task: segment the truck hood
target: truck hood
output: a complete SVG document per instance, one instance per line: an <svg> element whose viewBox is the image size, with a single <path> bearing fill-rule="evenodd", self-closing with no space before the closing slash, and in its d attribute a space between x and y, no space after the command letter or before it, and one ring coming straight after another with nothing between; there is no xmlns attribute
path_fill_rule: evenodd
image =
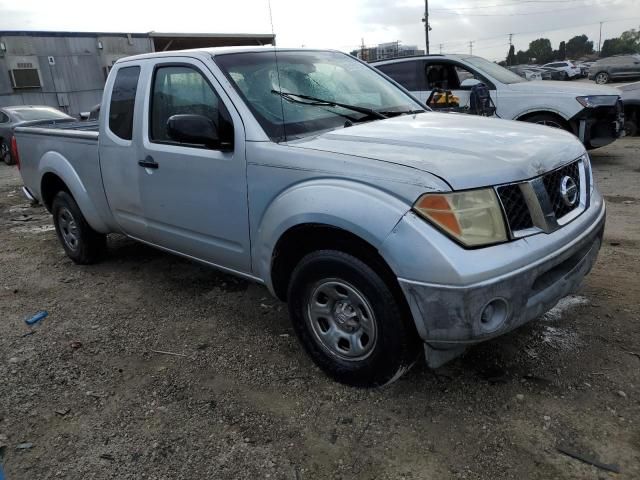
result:
<svg viewBox="0 0 640 480"><path fill-rule="evenodd" d="M322 134L316 137L290 142L289 146L361 157L397 164L435 175L446 181L454 189L465 189L513 182L531 178L551 170L579 157L585 152L584 146L570 133L544 126L462 114L427 112L422 114L398 117L366 123Z"/></svg>
<svg viewBox="0 0 640 480"><path fill-rule="evenodd" d="M570 81L546 81L528 82L523 82L505 85L504 88L519 93L533 95L565 94L571 94L576 96L597 95L620 95L620 91L616 88L582 82Z"/></svg>

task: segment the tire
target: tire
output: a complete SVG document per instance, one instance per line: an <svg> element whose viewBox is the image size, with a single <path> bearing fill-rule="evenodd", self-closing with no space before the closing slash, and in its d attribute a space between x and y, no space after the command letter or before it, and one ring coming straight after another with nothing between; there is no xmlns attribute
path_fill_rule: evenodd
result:
<svg viewBox="0 0 640 480"><path fill-rule="evenodd" d="M596 74L594 79L596 84L598 84L602 85L607 83L610 81L610 77L608 73L606 72L600 72Z"/></svg>
<svg viewBox="0 0 640 480"><path fill-rule="evenodd" d="M636 122L632 120L626 120L624 124L625 136L632 137L637 135L638 133L638 126Z"/></svg>
<svg viewBox="0 0 640 480"><path fill-rule="evenodd" d="M563 81L567 81L569 80L569 76L567 72L565 71L566 72L562 72L562 79Z"/></svg>
<svg viewBox="0 0 640 480"><path fill-rule="evenodd" d="M106 250L106 235L98 233L89 226L72 196L67 191L62 191L56 194L52 203L52 211L56 233L68 257L76 263L85 265L95 263L102 257Z"/></svg>
<svg viewBox="0 0 640 480"><path fill-rule="evenodd" d="M6 141L2 140L0 143L0 160L5 161L3 162L7 165L13 165L14 163L13 159L10 152L10 148Z"/></svg>
<svg viewBox="0 0 640 480"><path fill-rule="evenodd" d="M288 291L290 317L296 334L313 361L328 375L340 383L358 387L377 387L393 382L412 366L421 350L421 343L410 315L392 289L375 270L360 260L348 254L334 250L322 250L306 255L294 269Z"/></svg>
<svg viewBox="0 0 640 480"><path fill-rule="evenodd" d="M569 129L565 122L560 118L552 114L544 113L538 113L540 114L535 114L528 117L523 120L530 123L534 123L544 125L551 127L569 131Z"/></svg>

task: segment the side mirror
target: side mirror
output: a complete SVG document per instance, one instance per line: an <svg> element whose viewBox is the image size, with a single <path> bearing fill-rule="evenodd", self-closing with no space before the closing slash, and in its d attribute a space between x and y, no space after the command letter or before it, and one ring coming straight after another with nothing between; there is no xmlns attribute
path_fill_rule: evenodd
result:
<svg viewBox="0 0 640 480"><path fill-rule="evenodd" d="M221 143L217 127L212 120L202 115L192 114L179 114L171 116L168 120L166 127L169 138L181 143L196 144L200 144L213 149L217 149L221 147Z"/></svg>
<svg viewBox="0 0 640 480"><path fill-rule="evenodd" d="M483 83L482 82L474 78L470 78L463 80L459 86L463 89L470 89L475 86L481 83Z"/></svg>

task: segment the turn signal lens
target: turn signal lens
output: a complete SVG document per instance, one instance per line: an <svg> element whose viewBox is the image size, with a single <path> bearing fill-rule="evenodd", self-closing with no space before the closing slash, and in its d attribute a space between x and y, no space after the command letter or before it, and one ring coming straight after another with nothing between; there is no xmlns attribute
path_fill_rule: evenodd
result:
<svg viewBox="0 0 640 480"><path fill-rule="evenodd" d="M499 202L493 189L483 189L461 192L455 192L443 194L426 194L419 198L413 209L420 215L466 246L472 247L504 242L508 238Z"/></svg>

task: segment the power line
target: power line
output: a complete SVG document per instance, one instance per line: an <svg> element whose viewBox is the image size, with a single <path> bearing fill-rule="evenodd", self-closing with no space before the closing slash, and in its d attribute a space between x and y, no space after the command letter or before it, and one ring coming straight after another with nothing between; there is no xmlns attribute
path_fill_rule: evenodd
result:
<svg viewBox="0 0 640 480"><path fill-rule="evenodd" d="M564 3L568 3L583 2L586 0L523 0L518 2L508 3L489 5L480 5L472 7L439 8L435 8L430 11L436 12L445 11L454 11L467 10L488 9L509 6L521 6L524 4L543 4ZM580 5L583 6L589 6L587 5Z"/></svg>
<svg viewBox="0 0 640 480"><path fill-rule="evenodd" d="M519 35L541 34L550 32L594 25L597 25L601 22L590 22L590 23L567 25L559 28L533 31L514 32L513 35ZM629 18L605 20L601 23L613 23L623 21L639 20L640 17L629 17ZM479 42L500 38L509 34L507 33L503 33L495 36L480 38L473 41ZM450 45L463 44L468 43L469 40L460 40L453 42L444 42L444 46Z"/></svg>
<svg viewBox="0 0 640 480"><path fill-rule="evenodd" d="M606 3L593 3L567 8L560 9L529 12L501 13L466 13L453 10L438 12L443 15L452 15L468 17L499 17L520 16L541 15L545 15L581 9L586 7L607 6L619 3L616 0Z"/></svg>

